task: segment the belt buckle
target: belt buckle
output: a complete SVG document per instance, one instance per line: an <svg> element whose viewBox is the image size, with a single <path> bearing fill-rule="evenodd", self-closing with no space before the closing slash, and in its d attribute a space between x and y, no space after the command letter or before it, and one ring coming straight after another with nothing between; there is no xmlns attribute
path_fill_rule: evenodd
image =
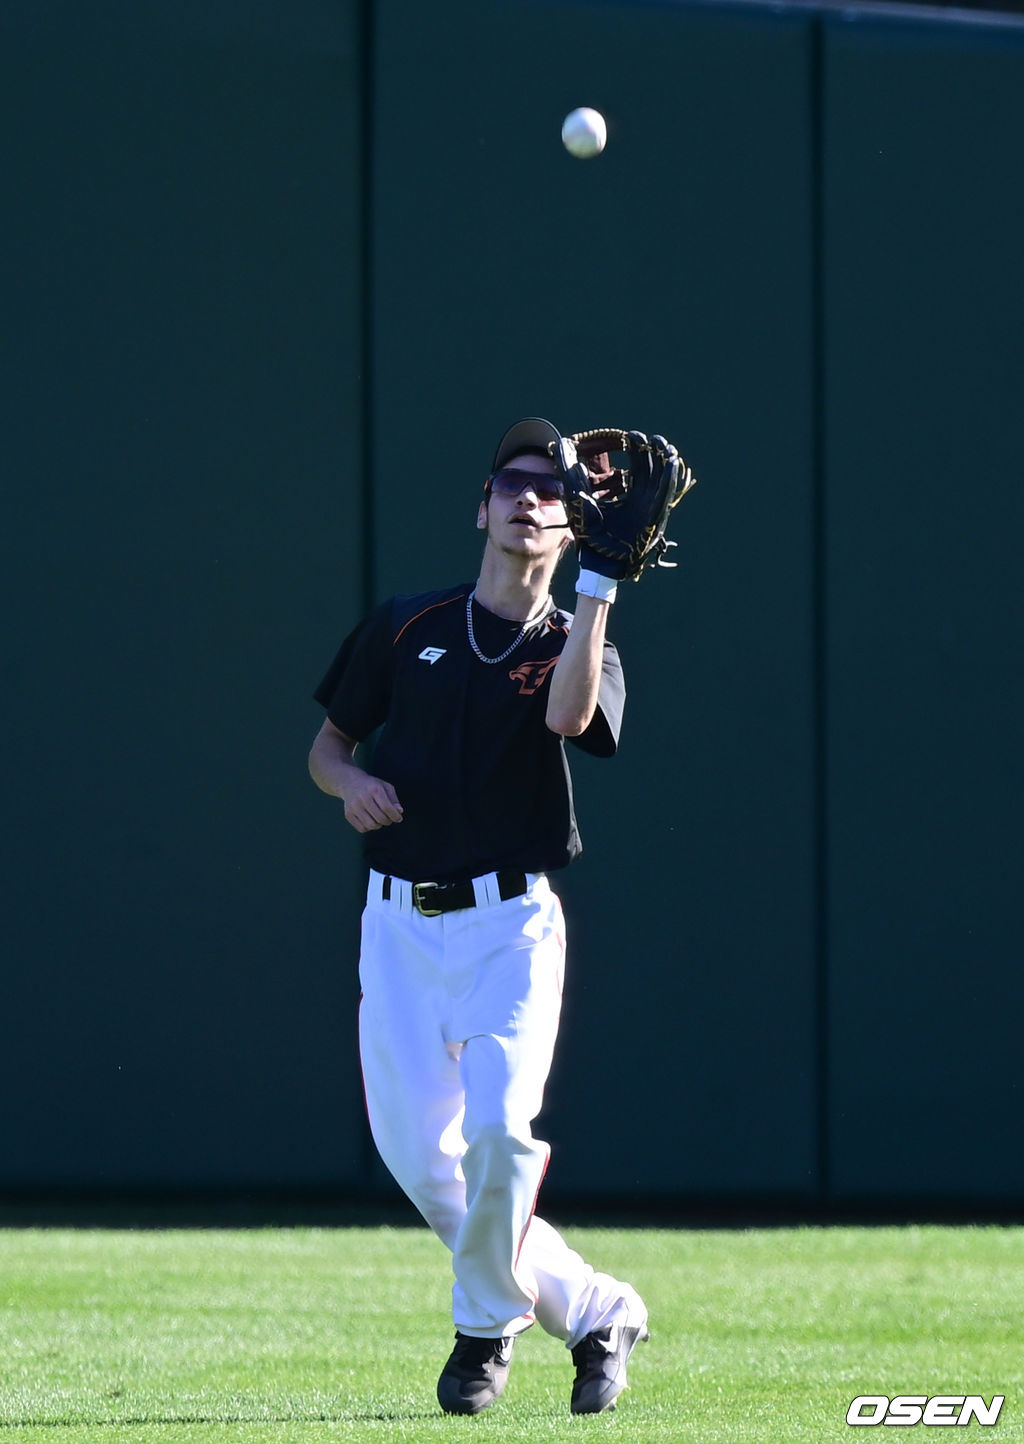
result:
<svg viewBox="0 0 1024 1444"><path fill-rule="evenodd" d="M424 917L432 917L441 915L442 910L438 908L430 908L425 905L423 895L425 890L436 890L439 885L435 882L413 883L412 892L412 899L415 907Z"/></svg>

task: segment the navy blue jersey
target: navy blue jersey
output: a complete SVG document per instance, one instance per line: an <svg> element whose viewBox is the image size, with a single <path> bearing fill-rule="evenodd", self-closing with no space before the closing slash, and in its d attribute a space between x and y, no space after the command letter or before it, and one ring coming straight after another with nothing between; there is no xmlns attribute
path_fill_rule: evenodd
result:
<svg viewBox="0 0 1024 1444"><path fill-rule="evenodd" d="M555 607L532 623L517 646L501 663L482 662L470 647L466 610L472 582L442 591L392 598L368 616L345 640L314 695L336 727L359 743L380 729L372 764L373 774L392 783L403 809L403 821L363 835L366 857L373 869L410 880L455 881L504 868L540 873L566 866L581 850L564 742L545 723L549 681L573 623L571 615ZM606 641L598 709L587 731L570 741L595 756L612 756L617 746L625 694L619 655ZM487 611L473 600L473 630L479 649L488 657L500 657L522 628Z"/></svg>

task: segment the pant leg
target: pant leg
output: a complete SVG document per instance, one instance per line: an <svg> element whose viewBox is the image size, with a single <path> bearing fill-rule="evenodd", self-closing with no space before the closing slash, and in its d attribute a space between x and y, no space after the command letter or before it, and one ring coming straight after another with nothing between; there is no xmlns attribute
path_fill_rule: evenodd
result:
<svg viewBox="0 0 1024 1444"><path fill-rule="evenodd" d="M570 1350L589 1332L646 1312L639 1296L631 1285L594 1269L572 1249L552 1226L535 1215L530 1224L524 1247L524 1254L535 1281L538 1296L535 1311L537 1321L546 1332L564 1341Z"/></svg>
<svg viewBox="0 0 1024 1444"><path fill-rule="evenodd" d="M360 975L363 991L359 1017L360 1052L367 1113L373 1139L384 1164L433 1230L451 1250L465 1212L465 1184L461 1164L465 1146L462 1131L464 1098L456 1051L447 1047L444 1035L445 1000L439 984L438 932L421 926L428 920L410 918L379 905L367 908L363 917Z"/></svg>
<svg viewBox="0 0 1024 1444"><path fill-rule="evenodd" d="M546 1331L573 1347L585 1334L644 1311L633 1287L593 1268L552 1227L533 1212L549 1157L549 1145L534 1137L530 1126L539 1106L547 1065L531 1053L528 1027L508 1037L476 1036L467 1040L460 1062L466 1097L463 1131L467 1147L463 1158L467 1211L454 1245L453 1318L460 1332L483 1335L519 1333L536 1319Z"/></svg>
<svg viewBox="0 0 1024 1444"><path fill-rule="evenodd" d="M522 1248L549 1156L548 1145L532 1136L530 1108L516 1106L526 1092L517 1076L518 1039L479 1034L467 1040L460 1062L467 1103L462 1126L467 1146L462 1162L466 1185L466 1212L453 1247L453 1319L460 1332L479 1336L512 1335L532 1325L538 1287Z"/></svg>

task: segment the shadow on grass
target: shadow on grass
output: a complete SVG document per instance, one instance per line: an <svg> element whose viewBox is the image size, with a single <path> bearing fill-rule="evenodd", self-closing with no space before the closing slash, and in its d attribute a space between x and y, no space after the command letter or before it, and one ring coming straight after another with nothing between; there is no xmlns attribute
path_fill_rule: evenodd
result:
<svg viewBox="0 0 1024 1444"><path fill-rule="evenodd" d="M216 1193L143 1195L127 1192L102 1194L18 1195L0 1197L0 1228L47 1228L116 1230L318 1228L426 1228L420 1214L394 1191L380 1196L229 1194ZM804 1197L755 1196L743 1197L583 1197L546 1190L539 1211L556 1226L708 1230L812 1226L852 1226L1024 1224L1024 1199L1009 1198L988 1204L962 1199L817 1200Z"/></svg>
<svg viewBox="0 0 1024 1444"><path fill-rule="evenodd" d="M0 1433L30 1428L37 1429L108 1429L168 1426L237 1425L284 1425L327 1424L436 1422L444 1417L439 1410L413 1409L406 1410L388 1409L373 1409L326 1411L280 1415L228 1412L203 1414L149 1415L109 1417L38 1418L0 1419Z"/></svg>

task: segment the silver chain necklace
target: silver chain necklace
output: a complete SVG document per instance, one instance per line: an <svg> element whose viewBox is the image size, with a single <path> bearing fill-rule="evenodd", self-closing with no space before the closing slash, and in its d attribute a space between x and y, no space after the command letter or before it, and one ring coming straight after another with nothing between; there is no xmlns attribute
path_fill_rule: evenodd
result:
<svg viewBox="0 0 1024 1444"><path fill-rule="evenodd" d="M550 597L545 604L545 610L532 618L528 617L522 626L521 630L510 645L499 655L495 657L488 657L481 650L475 638L472 619L472 604L476 594L475 586L467 598L466 611L466 617L468 638L472 649L476 656L481 662L492 665L497 664L507 659L523 640L530 625L546 614L550 604Z"/></svg>

